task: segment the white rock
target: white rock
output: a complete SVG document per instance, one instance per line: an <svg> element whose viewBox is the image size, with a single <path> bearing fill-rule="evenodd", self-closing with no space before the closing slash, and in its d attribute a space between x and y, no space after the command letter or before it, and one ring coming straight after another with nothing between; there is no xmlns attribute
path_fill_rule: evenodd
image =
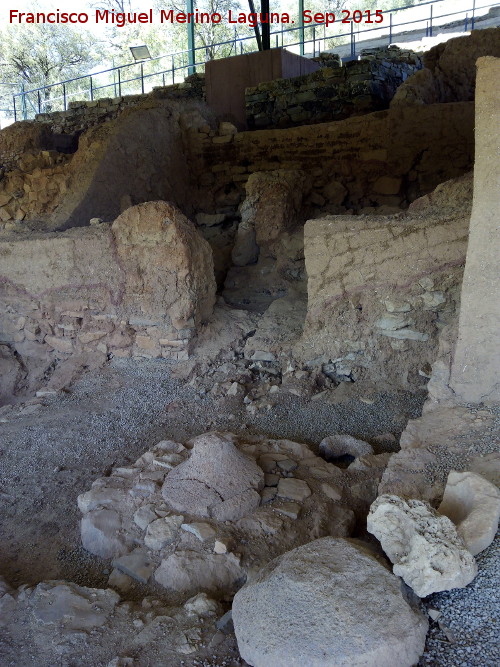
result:
<svg viewBox="0 0 500 667"><path fill-rule="evenodd" d="M99 509L88 513L81 519L81 537L83 546L87 551L103 558L111 558L120 556L128 552L129 548L121 536L120 531L122 527L122 523L119 514L113 510L105 509Z"/></svg>
<svg viewBox="0 0 500 667"><path fill-rule="evenodd" d="M357 457L369 454L373 454L373 449L369 444L362 440L358 439L346 434L334 434L323 439L319 446L320 455L324 457L327 461L347 455Z"/></svg>
<svg viewBox="0 0 500 667"><path fill-rule="evenodd" d="M493 540L497 530L500 516L500 490L481 476L472 472L461 472L451 471L448 477L442 502L437 511L446 516L456 525L458 534L462 537L468 550L475 556L485 549Z"/></svg>
<svg viewBox="0 0 500 667"><path fill-rule="evenodd" d="M156 571L154 577L158 583L168 589L184 595L192 595L198 592L217 593L217 594L234 592L244 580L245 572L241 567L238 560L233 554L223 555L201 553L189 550L179 550L164 559Z"/></svg>
<svg viewBox="0 0 500 667"><path fill-rule="evenodd" d="M164 518L156 519L147 526L144 542L147 547L153 550L160 550L175 540L179 529L183 521L184 516L176 515L172 515Z"/></svg>
<svg viewBox="0 0 500 667"><path fill-rule="evenodd" d="M209 524L202 522L197 522L188 524L183 523L181 526L181 529L194 535L202 542L211 539L215 537L216 531Z"/></svg>
<svg viewBox="0 0 500 667"><path fill-rule="evenodd" d="M229 549L227 541L221 540L223 539L219 539L215 541L214 548L214 552L217 554L223 554L227 553Z"/></svg>
<svg viewBox="0 0 500 667"><path fill-rule="evenodd" d="M386 494L381 496L372 504L367 520L367 529L379 539L383 549L394 565L393 572L398 575L421 597L440 591L464 587L472 581L478 572L476 562L458 535L454 524L446 517L438 514L428 503L418 500L406 500L398 496Z"/></svg>
<svg viewBox="0 0 500 667"><path fill-rule="evenodd" d="M183 606L187 613L191 615L202 616L216 614L219 612L220 608L219 604L214 600L210 598L204 593L199 593L187 601Z"/></svg>
<svg viewBox="0 0 500 667"><path fill-rule="evenodd" d="M348 540L326 537L293 550L271 562L237 593L233 601L232 614L238 647L244 660L255 667L408 667L415 664L423 651L428 623L425 617L405 599L399 580L364 549Z"/></svg>

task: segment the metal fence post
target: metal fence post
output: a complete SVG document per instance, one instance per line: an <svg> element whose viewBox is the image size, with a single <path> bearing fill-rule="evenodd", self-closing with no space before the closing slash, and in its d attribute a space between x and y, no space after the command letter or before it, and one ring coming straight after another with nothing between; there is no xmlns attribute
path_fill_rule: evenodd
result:
<svg viewBox="0 0 500 667"><path fill-rule="evenodd" d="M92 77L89 77L90 83L90 99L92 102L94 98L93 89L93 82Z"/></svg>
<svg viewBox="0 0 500 667"><path fill-rule="evenodd" d="M429 32L429 36L432 37L433 35L433 6L431 3L430 10L430 17Z"/></svg>
<svg viewBox="0 0 500 667"><path fill-rule="evenodd" d="M304 54L304 47L305 35L303 19L304 5L304 0L299 0L299 27L300 49L300 55L303 56Z"/></svg>
<svg viewBox="0 0 500 667"><path fill-rule="evenodd" d="M67 85L63 84L63 93L64 111L68 110L67 109L67 101L66 90L66 86Z"/></svg>
<svg viewBox="0 0 500 667"><path fill-rule="evenodd" d="M38 105L38 112L40 115L41 111L41 101L40 90L37 91Z"/></svg>
<svg viewBox="0 0 500 667"><path fill-rule="evenodd" d="M190 75L196 72L195 65L195 43L194 22L190 20L187 25L188 41L188 74ZM193 0L186 0L187 9L187 13L194 14L194 4Z"/></svg>
<svg viewBox="0 0 500 667"><path fill-rule="evenodd" d="M13 101L14 119L15 123L17 120L17 116L16 101L16 97L17 96L13 95Z"/></svg>
<svg viewBox="0 0 500 667"><path fill-rule="evenodd" d="M143 95L145 91L144 84L144 70L142 61L140 66L141 72L141 87L142 93Z"/></svg>
<svg viewBox="0 0 500 667"><path fill-rule="evenodd" d="M121 91L121 70L119 67L117 72L118 78L118 95L120 98L122 94Z"/></svg>
<svg viewBox="0 0 500 667"><path fill-rule="evenodd" d="M393 21L393 15L391 11L390 15L390 19L389 34L389 44L393 43L392 42Z"/></svg>
<svg viewBox="0 0 500 667"><path fill-rule="evenodd" d="M475 16L476 0L473 0L472 12L471 23L471 30L474 30L475 26Z"/></svg>
<svg viewBox="0 0 500 667"><path fill-rule="evenodd" d="M354 58L354 53L355 55L354 48L354 24L352 20L351 22L351 58Z"/></svg>

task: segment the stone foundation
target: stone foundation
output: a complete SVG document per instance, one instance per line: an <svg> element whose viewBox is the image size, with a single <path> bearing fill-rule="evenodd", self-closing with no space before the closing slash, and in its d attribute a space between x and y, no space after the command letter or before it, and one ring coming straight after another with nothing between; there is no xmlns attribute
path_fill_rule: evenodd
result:
<svg viewBox="0 0 500 667"><path fill-rule="evenodd" d="M0 280L0 342L10 346L22 357L66 358L74 354L95 352L117 357L161 357L186 360L198 327L211 315L215 299L212 255L208 243L199 236L194 226L173 206L165 202L152 202L127 209L112 225L104 224L59 233L19 235L1 241L2 273Z"/></svg>
<svg viewBox="0 0 500 667"><path fill-rule="evenodd" d="M246 90L245 96L247 124L249 128L264 128L287 127L343 119L349 117L387 108L399 85L421 67L420 57L410 51L402 52L396 47L375 53L374 57L346 63L343 67L324 67L315 72L298 77L277 79Z"/></svg>

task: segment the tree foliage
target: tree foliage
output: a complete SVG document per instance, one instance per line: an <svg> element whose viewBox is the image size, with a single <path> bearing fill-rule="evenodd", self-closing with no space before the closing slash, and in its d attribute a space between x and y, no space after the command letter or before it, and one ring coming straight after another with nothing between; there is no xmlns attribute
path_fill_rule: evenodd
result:
<svg viewBox="0 0 500 667"><path fill-rule="evenodd" d="M102 59L102 51L90 33L63 25L33 24L20 26L7 26L1 33L0 67L3 81L21 81L31 88L44 86L62 79L74 77L87 72Z"/></svg>

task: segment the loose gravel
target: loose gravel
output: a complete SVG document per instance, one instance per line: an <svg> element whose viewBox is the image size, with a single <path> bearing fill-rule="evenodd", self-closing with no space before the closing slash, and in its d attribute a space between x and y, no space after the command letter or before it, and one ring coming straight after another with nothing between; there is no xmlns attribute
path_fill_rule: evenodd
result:
<svg viewBox="0 0 500 667"><path fill-rule="evenodd" d="M423 396L403 393L372 395L373 403L356 399L333 405L321 402L311 402L289 394L280 396L272 409L250 415L237 399L214 399L209 395L201 396L192 388L171 377L172 364L163 360L136 362L116 360L98 372L83 377L67 392L2 414L0 426L0 509L2 516L0 539L1 572L12 585L33 584L45 579L64 578L86 586L106 587L109 572L107 564L80 548L76 496L89 488L94 479L108 473L113 466L124 465L134 460L145 450L164 438L183 440L208 430L229 430L239 433L259 433L278 438L288 438L309 443L316 451L321 439L335 432L344 432L369 440L383 433L400 434L408 421L420 415ZM442 613L437 622L431 622L426 649L419 666L438 665L445 667L497 665L498 661L499 614L497 597L500 569L498 556L500 540L496 541L478 557L479 575L466 589L433 595L423 602ZM186 657L184 665L221 667L225 664L219 653L213 660ZM244 664L230 655L235 648L231 640L226 664Z"/></svg>

